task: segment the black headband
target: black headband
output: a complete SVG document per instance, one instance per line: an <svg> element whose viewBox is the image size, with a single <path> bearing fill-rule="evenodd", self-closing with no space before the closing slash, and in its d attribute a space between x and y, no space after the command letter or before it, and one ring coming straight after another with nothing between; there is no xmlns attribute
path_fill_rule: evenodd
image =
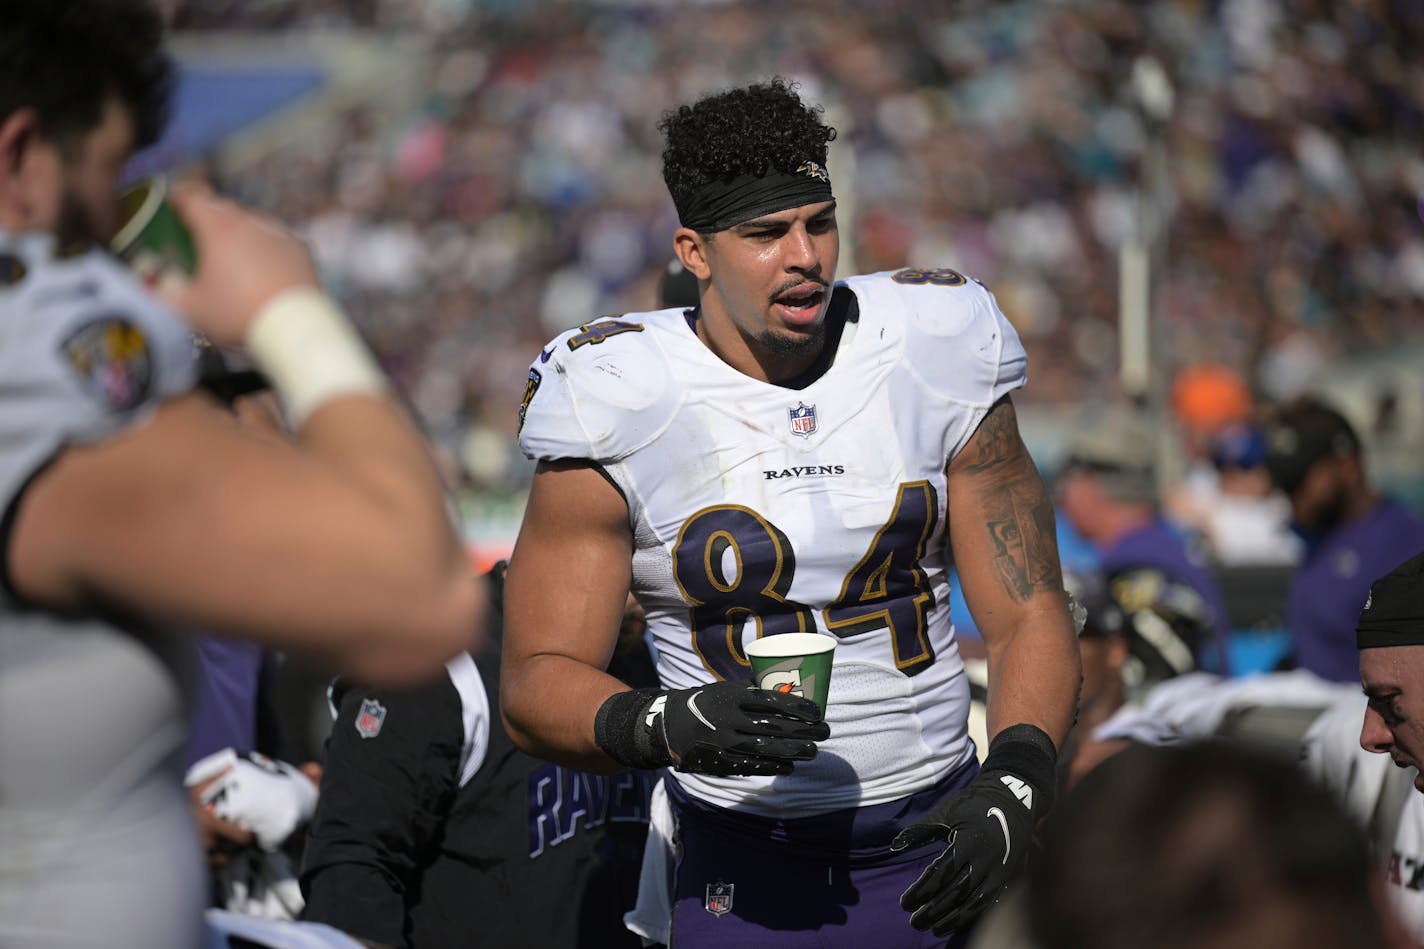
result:
<svg viewBox="0 0 1424 949"><path fill-rule="evenodd" d="M1424 644L1424 553L1420 553L1373 583L1357 624L1357 645L1359 649Z"/></svg>
<svg viewBox="0 0 1424 949"><path fill-rule="evenodd" d="M697 188L679 202L675 201L680 224L701 233L720 231L763 215L805 205L830 201L833 196L827 172L818 162L803 162L793 174L774 170L764 176L742 175L727 181L711 181Z"/></svg>

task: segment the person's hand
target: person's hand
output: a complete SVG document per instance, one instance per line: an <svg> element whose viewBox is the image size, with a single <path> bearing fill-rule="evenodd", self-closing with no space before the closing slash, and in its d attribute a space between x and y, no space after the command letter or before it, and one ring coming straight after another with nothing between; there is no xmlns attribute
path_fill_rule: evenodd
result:
<svg viewBox="0 0 1424 949"><path fill-rule="evenodd" d="M263 850L274 851L299 827L312 818L319 789L310 775L289 764L252 752L238 754L232 749L225 749L198 762L190 769L186 784L203 789L197 798L209 816L250 832L246 842L253 842Z"/></svg>
<svg viewBox="0 0 1424 949"><path fill-rule="evenodd" d="M1017 877L1026 862L1036 821L1051 805L1055 761L1052 741L1034 726L1017 725L995 737L979 777L934 808L925 819L902 830L891 844L891 851L900 851L940 841L948 842L943 852L901 896L901 907L912 913L911 925L920 930L932 929L936 936L945 936L963 927L999 898L1005 887ZM1031 729L1037 735L1028 735L1019 729Z"/></svg>
<svg viewBox="0 0 1424 949"><path fill-rule="evenodd" d="M198 268L190 280L166 279L159 284L159 294L217 346L239 345L245 342L248 326L261 307L288 289L320 286L317 274L306 245L274 219L217 196L203 185L187 184L174 187L168 198L193 236Z"/></svg>
<svg viewBox="0 0 1424 949"><path fill-rule="evenodd" d="M722 775L765 775L790 774L794 762L809 760L817 754L816 743L830 736L818 704L801 697L752 687L736 682L718 682L703 686L670 692L650 706L648 718L655 716L672 761L678 771Z"/></svg>
<svg viewBox="0 0 1424 949"><path fill-rule="evenodd" d="M752 687L744 682L723 681L681 690L640 689L615 693L599 709L595 722L595 737L600 747L615 760L635 769L674 766L678 771L722 775L767 775L790 774L795 762L809 760L817 754L816 743L830 736L819 705L802 697Z"/></svg>
<svg viewBox="0 0 1424 949"><path fill-rule="evenodd" d="M217 817L204 802L203 797L220 778L213 778L189 788L190 802L201 844L213 865L226 864L229 851L242 849L251 843L253 836L252 832L231 821Z"/></svg>

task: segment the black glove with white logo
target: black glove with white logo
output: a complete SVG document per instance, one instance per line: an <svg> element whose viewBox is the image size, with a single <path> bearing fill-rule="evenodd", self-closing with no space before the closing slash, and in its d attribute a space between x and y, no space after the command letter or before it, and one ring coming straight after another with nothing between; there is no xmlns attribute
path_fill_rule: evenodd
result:
<svg viewBox="0 0 1424 949"><path fill-rule="evenodd" d="M901 907L912 913L911 924L918 930L932 929L940 937L962 928L999 897L1004 888L1017 877L1025 864L1036 823L1051 807L1055 778L1056 749L1048 735L1034 725L1018 724L1001 731L992 741L979 777L934 808L922 821L902 830L891 844L891 851L900 851L938 840L948 841L945 850L901 896Z"/></svg>
<svg viewBox="0 0 1424 949"><path fill-rule="evenodd" d="M684 690L641 689L613 694L600 708L595 721L595 736L600 748L620 763L637 769L675 766L677 771L721 775L767 775L790 774L794 762L812 759L817 751L816 743L830 736L820 708L814 702L798 696L754 688L742 682L723 681Z"/></svg>

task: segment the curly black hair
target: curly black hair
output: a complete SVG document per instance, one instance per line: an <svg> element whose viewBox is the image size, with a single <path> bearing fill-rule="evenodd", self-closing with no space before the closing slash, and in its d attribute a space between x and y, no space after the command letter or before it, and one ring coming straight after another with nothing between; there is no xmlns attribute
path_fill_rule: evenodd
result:
<svg viewBox="0 0 1424 949"><path fill-rule="evenodd" d="M147 0L4 0L3 25L0 29L0 123L24 107L36 110L41 133L64 149L72 146L99 124L105 99L114 95L127 106L134 121L137 148L156 141L167 121L174 69L162 49L164 26L158 10Z"/></svg>
<svg viewBox="0 0 1424 949"><path fill-rule="evenodd" d="M797 92L798 85L779 76L770 80L709 95L664 114L657 127L666 140L662 156L664 181L676 204L682 205L685 197L710 181L727 181L741 175L764 175L773 170L791 174L807 160L826 165L827 144L836 137L836 130L822 122L822 107L804 105Z"/></svg>

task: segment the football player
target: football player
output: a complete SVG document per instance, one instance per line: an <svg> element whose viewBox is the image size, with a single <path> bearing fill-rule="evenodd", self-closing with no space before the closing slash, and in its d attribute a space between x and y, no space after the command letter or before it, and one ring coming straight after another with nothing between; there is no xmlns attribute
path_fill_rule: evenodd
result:
<svg viewBox="0 0 1424 949"><path fill-rule="evenodd" d="M181 778L191 628L242 635L275 648L315 651L358 674L398 681L430 673L476 638L480 603L427 451L350 326L321 289L302 243L273 223L196 189L176 193L173 202L197 243L198 265L191 279L171 285L165 306L101 248L117 225L117 184L127 157L159 133L171 80L158 13L143 0L6 0L0 40L0 944L9 949L129 945L173 949L198 946L205 876ZM251 435L195 386L195 328L218 346L246 346L283 401L295 435L291 442Z"/></svg>
<svg viewBox="0 0 1424 949"><path fill-rule="evenodd" d="M835 134L786 82L777 79L709 96L666 115L663 169L680 220L673 251L698 284L699 306L604 318L558 336L533 362L522 408L521 447L540 463L509 570L501 707L512 736L532 753L584 769L666 768L679 848L671 942L684 947L766 944L813 932L824 946L916 946L964 929L1022 867L1035 822L1051 804L1057 748L1072 722L1080 665L1058 563L1052 504L1018 433L1010 392L1025 383L1025 352L988 290L951 268L910 269L835 280L840 238L825 146ZM814 630L838 637L827 709L794 695L750 688L745 645L755 637ZM981 772L966 726L970 694L949 616L946 537L989 652L989 747ZM646 610L662 687L634 690L605 672L629 585Z"/></svg>

